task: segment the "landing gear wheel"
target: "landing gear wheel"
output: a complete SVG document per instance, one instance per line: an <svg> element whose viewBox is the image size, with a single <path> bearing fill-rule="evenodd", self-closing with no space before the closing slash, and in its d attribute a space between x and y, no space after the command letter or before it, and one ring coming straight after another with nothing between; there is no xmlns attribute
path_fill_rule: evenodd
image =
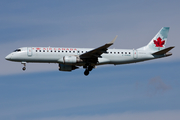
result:
<svg viewBox="0 0 180 120"><path fill-rule="evenodd" d="M24 65L25 66L21 69L24 71L26 70L26 62L22 62L20 63Z"/></svg>
<svg viewBox="0 0 180 120"><path fill-rule="evenodd" d="M86 69L84 73L85 76L89 75L89 71Z"/></svg>
<svg viewBox="0 0 180 120"><path fill-rule="evenodd" d="M22 70L25 71L26 69L26 67L23 67Z"/></svg>

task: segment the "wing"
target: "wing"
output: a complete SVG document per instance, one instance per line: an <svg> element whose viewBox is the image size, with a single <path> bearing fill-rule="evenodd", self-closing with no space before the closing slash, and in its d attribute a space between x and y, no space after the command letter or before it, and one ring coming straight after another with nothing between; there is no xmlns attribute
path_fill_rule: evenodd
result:
<svg viewBox="0 0 180 120"><path fill-rule="evenodd" d="M80 55L81 60L82 59L86 59L84 60L91 62L95 62L96 63L97 62L97 58L102 56L101 55L101 54L106 53L107 53L107 50L109 46L110 48L111 44L112 46L115 41L117 37L117 35L111 42L106 44L102 46L92 50Z"/></svg>

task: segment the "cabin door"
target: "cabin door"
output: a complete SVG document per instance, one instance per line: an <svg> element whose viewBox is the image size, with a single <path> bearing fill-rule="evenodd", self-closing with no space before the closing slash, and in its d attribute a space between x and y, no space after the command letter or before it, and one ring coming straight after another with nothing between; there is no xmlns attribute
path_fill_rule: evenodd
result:
<svg viewBox="0 0 180 120"><path fill-rule="evenodd" d="M27 54L30 58L32 55L32 49L33 48L29 47L27 49Z"/></svg>
<svg viewBox="0 0 180 120"><path fill-rule="evenodd" d="M133 50L133 56L135 60L136 58L137 60L138 54L137 50Z"/></svg>

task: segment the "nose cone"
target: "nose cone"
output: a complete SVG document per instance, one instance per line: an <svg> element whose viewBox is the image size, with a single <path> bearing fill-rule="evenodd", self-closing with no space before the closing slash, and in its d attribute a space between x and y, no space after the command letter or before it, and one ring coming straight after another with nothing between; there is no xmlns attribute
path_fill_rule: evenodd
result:
<svg viewBox="0 0 180 120"><path fill-rule="evenodd" d="M5 58L6 60L10 60L11 58L11 54L7 55Z"/></svg>

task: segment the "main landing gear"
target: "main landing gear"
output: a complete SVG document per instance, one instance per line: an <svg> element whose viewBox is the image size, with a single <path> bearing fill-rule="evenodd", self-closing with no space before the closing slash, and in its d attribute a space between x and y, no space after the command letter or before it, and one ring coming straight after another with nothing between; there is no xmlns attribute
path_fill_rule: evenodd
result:
<svg viewBox="0 0 180 120"><path fill-rule="evenodd" d="M93 70L91 69L95 68L92 66L85 66L83 67L87 69L85 70L84 74L85 76L89 75L89 72Z"/></svg>
<svg viewBox="0 0 180 120"><path fill-rule="evenodd" d="M25 66L21 69L24 71L26 70L26 62L22 62L20 63L24 65Z"/></svg>
<svg viewBox="0 0 180 120"><path fill-rule="evenodd" d="M84 73L85 76L89 75L89 72L87 68Z"/></svg>

